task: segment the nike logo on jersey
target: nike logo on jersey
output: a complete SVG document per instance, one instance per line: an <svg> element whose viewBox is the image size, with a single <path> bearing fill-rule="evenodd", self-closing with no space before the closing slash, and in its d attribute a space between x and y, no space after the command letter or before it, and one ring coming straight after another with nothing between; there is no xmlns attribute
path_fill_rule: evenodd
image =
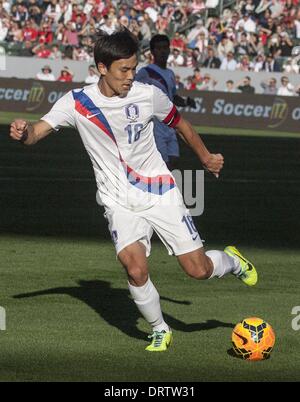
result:
<svg viewBox="0 0 300 402"><path fill-rule="evenodd" d="M248 342L248 339L245 337L235 332L233 333L240 338L243 342L243 346L244 345Z"/></svg>
<svg viewBox="0 0 300 402"><path fill-rule="evenodd" d="M193 241L195 241L197 239L198 235L198 234L192 237Z"/></svg>
<svg viewBox="0 0 300 402"><path fill-rule="evenodd" d="M100 114L101 113L96 113L94 114L87 114L86 117L88 119L90 119Z"/></svg>

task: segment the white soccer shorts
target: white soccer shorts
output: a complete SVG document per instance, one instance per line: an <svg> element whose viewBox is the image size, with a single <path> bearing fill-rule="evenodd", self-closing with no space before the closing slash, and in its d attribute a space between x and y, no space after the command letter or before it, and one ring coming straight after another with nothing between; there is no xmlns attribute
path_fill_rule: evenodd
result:
<svg viewBox="0 0 300 402"><path fill-rule="evenodd" d="M183 203L182 196L176 188L166 193L169 195L163 195L162 198L168 197L172 191L177 201L171 205L162 205L161 202L145 210L139 211L133 211L122 206L118 206L113 209L107 209L104 215L108 221L109 230L118 255L126 246L138 241L142 242L146 248L146 255L149 256L151 249L151 238L154 230L167 249L170 255L181 255L195 250L203 246L200 236L195 226L189 211Z"/></svg>

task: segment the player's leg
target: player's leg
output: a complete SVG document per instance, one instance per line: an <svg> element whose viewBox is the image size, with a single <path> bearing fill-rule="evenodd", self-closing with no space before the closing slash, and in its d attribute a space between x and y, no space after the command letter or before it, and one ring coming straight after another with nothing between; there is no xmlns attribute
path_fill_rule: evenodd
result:
<svg viewBox="0 0 300 402"><path fill-rule="evenodd" d="M156 329L162 327L164 330L167 326L164 322L161 311L158 293L150 279L148 273L147 255L150 255L151 245L151 238L153 231L150 225L144 218L129 210L125 210L122 206L112 210L107 210L105 216L109 223L109 228L116 250L117 255L119 260L125 269L128 277L128 283L129 289L134 301L142 314L149 323Z"/></svg>
<svg viewBox="0 0 300 402"><path fill-rule="evenodd" d="M203 246L194 251L179 255L177 255L177 259L184 270L188 275L196 279L209 279L213 277L221 278L228 273L232 273L236 275L240 273L241 269L239 261L228 255L225 252L217 250L213 250L205 252Z"/></svg>
<svg viewBox="0 0 300 402"><path fill-rule="evenodd" d="M188 210L184 205L180 193L174 189L169 192L169 205L158 205L153 208L149 217L154 228L170 253L176 255L180 264L188 275L194 278L201 279L206 279L216 277L220 278L228 273L232 273L248 285L254 285L257 281L257 275L254 266L247 260L233 247L227 247L225 251L213 250L205 252L198 231ZM170 199L173 195L173 200ZM164 196L164 199L168 197Z"/></svg>
<svg viewBox="0 0 300 402"><path fill-rule="evenodd" d="M147 256L150 254L151 246L151 237L154 230L144 218L130 211L120 207L114 210L107 210L105 216L109 223L109 229L114 242L118 258L125 269L128 277L128 285L130 293L138 309L147 322L151 325L153 330L152 341L146 350L155 351L165 351L171 342L172 334L168 326L164 321L161 309L159 295L148 274Z"/></svg>
<svg viewBox="0 0 300 402"><path fill-rule="evenodd" d="M151 326L153 331L153 335L151 335L152 341L150 345L145 349L151 351L165 351L171 343L172 335L169 327L164 320L161 309L159 293L153 284L148 274L148 270L146 252L146 248L139 240L121 250L118 255L118 258L125 269L128 277L128 285L130 293L137 307L144 318Z"/></svg>
<svg viewBox="0 0 300 402"><path fill-rule="evenodd" d="M177 255L177 258L184 271L190 276L197 279L210 279L214 277L220 278L229 273L233 274L247 285L252 286L257 283L257 273L253 264L248 260L233 246L227 246L224 251L212 250L205 252L203 248L181 255Z"/></svg>
<svg viewBox="0 0 300 402"><path fill-rule="evenodd" d="M118 254L118 258L122 265L125 269L127 274L129 284L133 287L143 287L148 280L148 269L146 253L146 249L144 245L138 241L133 242L135 243L130 244L121 250Z"/></svg>
<svg viewBox="0 0 300 402"><path fill-rule="evenodd" d="M151 325L154 331L168 330L169 328L163 318L160 303L160 298L157 290L149 277L145 245L138 241L122 249L118 255L119 260L127 272L128 280L128 287L133 299L139 310L148 323Z"/></svg>

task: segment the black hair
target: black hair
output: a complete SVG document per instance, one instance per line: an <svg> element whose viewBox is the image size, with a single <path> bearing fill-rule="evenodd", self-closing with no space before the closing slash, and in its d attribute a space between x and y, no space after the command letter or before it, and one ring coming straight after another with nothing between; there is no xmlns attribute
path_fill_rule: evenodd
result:
<svg viewBox="0 0 300 402"><path fill-rule="evenodd" d="M153 52L157 43L163 42L167 42L169 47L170 45L170 41L167 35L159 34L157 34L152 37L150 41L150 51Z"/></svg>
<svg viewBox="0 0 300 402"><path fill-rule="evenodd" d="M137 53L139 48L138 41L134 35L130 31L124 27L114 32L110 35L103 31L99 30L96 34L95 39L94 54L94 58L96 66L98 66L98 63L103 63L108 69L114 61L121 59L127 59L131 57Z"/></svg>

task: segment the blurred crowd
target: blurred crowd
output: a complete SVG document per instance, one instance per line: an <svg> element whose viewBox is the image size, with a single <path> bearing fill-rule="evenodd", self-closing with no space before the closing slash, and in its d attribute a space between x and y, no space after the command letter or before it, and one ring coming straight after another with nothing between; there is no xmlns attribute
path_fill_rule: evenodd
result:
<svg viewBox="0 0 300 402"><path fill-rule="evenodd" d="M50 65L46 65L41 68L41 71L37 73L36 77L38 80L47 81L51 81L72 82L73 80L74 74L71 69L67 66L65 66L62 68L58 77L56 77L53 73ZM97 83L99 80L99 74L95 65L93 64L88 67L88 73L84 81L87 84Z"/></svg>
<svg viewBox="0 0 300 402"><path fill-rule="evenodd" d="M180 76L176 74L176 86L177 90L184 89L188 90L209 91L214 91L217 83L212 74L206 73L202 74L200 68L195 68L192 76L188 76L186 79L182 80ZM296 86L291 83L288 76L283 75L279 80L274 77L272 77L267 80L262 80L260 83L260 93L267 95L294 96L300 95L300 85ZM251 77L245 76L242 80L234 82L232 79L227 80L219 90L230 93L240 93L253 94L257 92L251 82Z"/></svg>
<svg viewBox="0 0 300 402"><path fill-rule="evenodd" d="M169 35L171 42L171 52L168 62L168 67L181 66L196 68L204 67L232 71L266 71L270 72L299 73L299 60L293 58L291 52L293 47L300 43L300 11L299 0L222 0L185 0L45 0L0 0L0 46L4 46L7 53L12 55L31 56L46 59L64 59L93 62L93 37L98 28L110 33L122 25L127 27L137 36L141 46L141 61L150 61L149 41L153 34L158 33ZM190 86L199 84L191 80ZM203 80L202 87L207 84ZM215 84L211 80L210 87Z"/></svg>

